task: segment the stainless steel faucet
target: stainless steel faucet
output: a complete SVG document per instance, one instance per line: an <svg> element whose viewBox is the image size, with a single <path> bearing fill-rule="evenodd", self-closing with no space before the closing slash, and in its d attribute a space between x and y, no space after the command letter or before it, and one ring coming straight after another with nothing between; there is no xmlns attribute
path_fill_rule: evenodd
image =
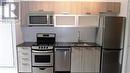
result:
<svg viewBox="0 0 130 73"><path fill-rule="evenodd" d="M77 35L78 33L77 38L78 42L80 42L80 31L78 31Z"/></svg>

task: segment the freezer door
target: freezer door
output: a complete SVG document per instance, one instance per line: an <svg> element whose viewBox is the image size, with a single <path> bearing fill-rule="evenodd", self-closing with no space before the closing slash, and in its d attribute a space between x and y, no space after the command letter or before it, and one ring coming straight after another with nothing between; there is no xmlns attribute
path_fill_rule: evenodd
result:
<svg viewBox="0 0 130 73"><path fill-rule="evenodd" d="M103 48L108 48L112 49L115 48L113 49L123 48L124 41L124 37L125 23L125 17L110 16L106 16L104 22L103 37Z"/></svg>
<svg viewBox="0 0 130 73"><path fill-rule="evenodd" d="M104 50L102 51L102 55L101 68L101 73L121 73L122 61L122 50Z"/></svg>

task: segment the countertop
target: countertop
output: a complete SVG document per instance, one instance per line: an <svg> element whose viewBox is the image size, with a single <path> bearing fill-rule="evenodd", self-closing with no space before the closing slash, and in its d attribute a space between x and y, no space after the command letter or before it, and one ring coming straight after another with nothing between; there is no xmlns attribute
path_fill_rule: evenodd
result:
<svg viewBox="0 0 130 73"><path fill-rule="evenodd" d="M17 47L30 47L36 42L24 42L22 43L17 45Z"/></svg>
<svg viewBox="0 0 130 73"><path fill-rule="evenodd" d="M55 45L56 49L58 46L58 48L63 47L102 47L97 44L93 42L78 42L80 43L74 42L56 42ZM36 42L25 42L23 43L22 43L16 46L19 47L30 47Z"/></svg>
<svg viewBox="0 0 130 73"><path fill-rule="evenodd" d="M93 42L78 42L80 43L76 42L56 42L55 47L102 47L97 44Z"/></svg>

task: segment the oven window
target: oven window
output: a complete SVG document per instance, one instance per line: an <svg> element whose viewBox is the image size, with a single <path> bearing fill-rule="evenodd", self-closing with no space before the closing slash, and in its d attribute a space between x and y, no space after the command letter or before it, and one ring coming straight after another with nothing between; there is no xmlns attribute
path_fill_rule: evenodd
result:
<svg viewBox="0 0 130 73"><path fill-rule="evenodd" d="M50 55L35 55L35 62L38 63L50 63Z"/></svg>
<svg viewBox="0 0 130 73"><path fill-rule="evenodd" d="M47 24L47 16L30 16L29 19L30 24Z"/></svg>
<svg viewBox="0 0 130 73"><path fill-rule="evenodd" d="M38 37L37 39L37 43L38 45L43 44L54 44L55 42L55 38L51 37L53 38L49 37L43 37L45 38L41 37ZM44 41L43 42L43 40L44 40Z"/></svg>

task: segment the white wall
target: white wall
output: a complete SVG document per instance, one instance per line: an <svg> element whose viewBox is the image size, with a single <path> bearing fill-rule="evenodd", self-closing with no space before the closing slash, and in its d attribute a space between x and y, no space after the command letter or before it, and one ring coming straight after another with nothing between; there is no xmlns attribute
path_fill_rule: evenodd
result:
<svg viewBox="0 0 130 73"><path fill-rule="evenodd" d="M121 4L120 16L127 16L127 12L128 4L128 0L120 0Z"/></svg>
<svg viewBox="0 0 130 73"><path fill-rule="evenodd" d="M11 35L12 35L11 38L9 39L10 36L9 35L8 37L9 33L5 33L3 30L1 34L2 38L1 36L0 40L4 40L2 41L1 42L5 45L0 44L0 46L4 46L4 48L0 48L2 53L6 55L2 55L1 53L1 57L6 58L7 56L7 60L3 59L0 60L0 61L5 60L3 61L9 63L8 62L12 63L11 62L14 64L10 67L8 66L6 67L0 67L0 73L17 73L17 62L16 47L16 36L15 31L16 33L15 28L15 23L11 24L11 26L13 28L9 29L8 30L8 26L6 26L3 28L3 26L0 27L0 29L7 29L5 30L8 31L12 32ZM0 18L2 13L1 10L2 12L2 7L0 5L0 13L1 11L0 16ZM1 17L0 19L0 22L3 21ZM8 1L13 1L11 0L5 0ZM3 33L5 36L6 37L3 37ZM8 24L3 24L3 23L1 24L6 25ZM12 44L11 46L8 44ZM13 40L10 42L8 41ZM12 58L13 57L13 59L9 59ZM12 46L12 48L10 47ZM4 64L3 62L2 64ZM8 65L10 64L6 64ZM4 43L5 42L7 43ZM13 53L10 53L11 52Z"/></svg>
<svg viewBox="0 0 130 73"><path fill-rule="evenodd" d="M17 45L23 42L23 35L20 22L16 22L15 26L16 38L16 43Z"/></svg>
<svg viewBox="0 0 130 73"><path fill-rule="evenodd" d="M3 31L1 31L1 35L2 35L0 39L1 43L0 46L0 50L1 54L0 52L1 57L0 55L1 60L0 61L2 66L0 68L0 73L17 73L17 61L16 57L17 59L16 50L16 44L15 29L15 24L11 23L13 24L5 24L7 23L3 24L2 22L0 29ZM9 28L10 25L10 30ZM3 63L2 61L3 59ZM2 26L3 25L5 26Z"/></svg>

